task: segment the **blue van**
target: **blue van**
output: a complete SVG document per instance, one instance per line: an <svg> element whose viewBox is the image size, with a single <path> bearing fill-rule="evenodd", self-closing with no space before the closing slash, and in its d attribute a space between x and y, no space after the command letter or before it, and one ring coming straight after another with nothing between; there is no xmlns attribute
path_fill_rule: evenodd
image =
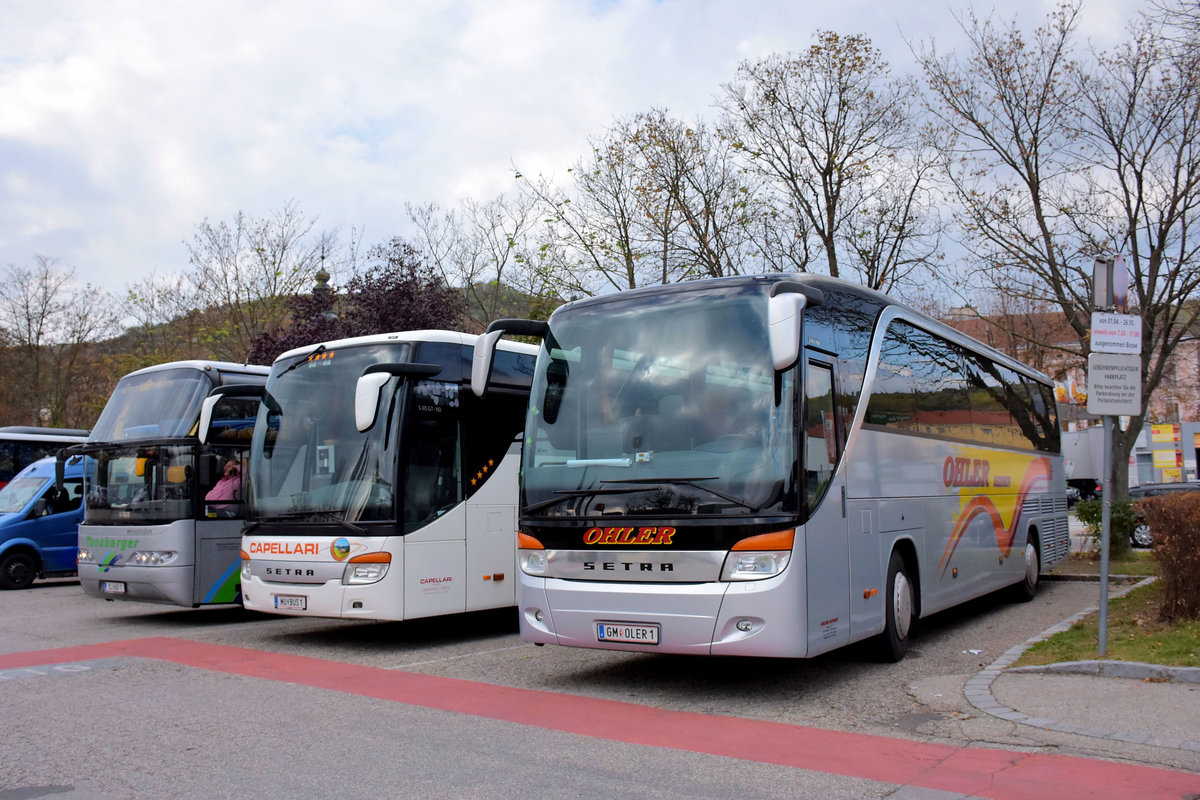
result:
<svg viewBox="0 0 1200 800"><path fill-rule="evenodd" d="M55 489L55 456L39 459L22 470L0 490L0 589L21 589L29 587L36 578L77 574L77 529L83 517L82 500L85 458L79 456L69 459L64 466L64 492Z"/></svg>

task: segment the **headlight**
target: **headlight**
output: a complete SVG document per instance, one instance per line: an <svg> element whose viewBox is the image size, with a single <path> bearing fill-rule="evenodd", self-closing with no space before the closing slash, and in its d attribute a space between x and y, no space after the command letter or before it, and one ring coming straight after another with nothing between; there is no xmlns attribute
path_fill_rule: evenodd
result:
<svg viewBox="0 0 1200 800"><path fill-rule="evenodd" d="M727 581L739 581L760 580L781 574L790 561L791 552L794 542L794 529L748 537L734 544L726 558L722 571L721 579Z"/></svg>
<svg viewBox="0 0 1200 800"><path fill-rule="evenodd" d="M244 582L248 582L251 577L251 565L249 559L243 559L241 563L241 575Z"/></svg>
<svg viewBox="0 0 1200 800"><path fill-rule="evenodd" d="M127 564L142 566L161 566L169 564L175 560L178 554L174 551L136 551L130 555Z"/></svg>
<svg viewBox="0 0 1200 800"><path fill-rule="evenodd" d="M79 548L77 555L77 563L95 563L95 557L89 549Z"/></svg>
<svg viewBox="0 0 1200 800"><path fill-rule="evenodd" d="M534 576L544 576L547 572L548 562L543 544L534 537L524 533L517 532L518 562L520 568L524 573Z"/></svg>
<svg viewBox="0 0 1200 800"><path fill-rule="evenodd" d="M390 566L391 556L390 552L382 552L368 553L351 558L344 570L342 582L345 585L362 585L375 583L383 579L386 575Z"/></svg>
<svg viewBox="0 0 1200 800"><path fill-rule="evenodd" d="M386 563L366 563L360 564L350 563L345 568L342 582L346 585L361 585L374 583L380 581L386 574L390 565Z"/></svg>
<svg viewBox="0 0 1200 800"><path fill-rule="evenodd" d="M786 567L790 560L791 551L780 551L778 552L748 552L744 553L732 552L727 556L722 573L721 579L727 581L759 580L780 574Z"/></svg>
<svg viewBox="0 0 1200 800"><path fill-rule="evenodd" d="M522 571L527 574L535 576L544 576L547 571L547 558L544 550L520 550L518 553L519 564Z"/></svg>

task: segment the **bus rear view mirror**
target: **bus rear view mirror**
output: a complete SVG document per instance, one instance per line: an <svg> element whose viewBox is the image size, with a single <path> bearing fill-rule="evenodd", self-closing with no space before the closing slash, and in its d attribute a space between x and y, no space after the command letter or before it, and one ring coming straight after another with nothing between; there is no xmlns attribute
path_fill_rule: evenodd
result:
<svg viewBox="0 0 1200 800"><path fill-rule="evenodd" d="M768 328L770 348L774 369L780 371L787 369L795 363L799 357L801 316L806 300L804 294L792 293L784 293L769 298L768 315Z"/></svg>
<svg viewBox="0 0 1200 800"><path fill-rule="evenodd" d="M380 394L379 390L390 380L391 375L385 372L375 372L363 375L357 380L354 406L356 427L359 432L365 432L373 426L377 412Z"/></svg>
<svg viewBox="0 0 1200 800"><path fill-rule="evenodd" d="M378 363L367 367L356 383L355 400L355 422L358 432L367 432L374 424L380 400L380 389L394 376L419 379L430 378L441 372L441 366L437 364L410 362L397 362L393 363Z"/></svg>
<svg viewBox="0 0 1200 800"><path fill-rule="evenodd" d="M212 437L211 429L216 407L224 398L256 398L260 400L265 396L265 386L257 384L230 384L214 388L202 403L196 434L200 444L207 444Z"/></svg>
<svg viewBox="0 0 1200 800"><path fill-rule="evenodd" d="M484 334L477 337L474 347L471 375L471 390L478 397L484 397L491 375L494 355L499 339L505 334L544 338L548 335L549 325L546 321L519 319L499 319L491 322Z"/></svg>
<svg viewBox="0 0 1200 800"><path fill-rule="evenodd" d="M494 329L479 336L475 343L472 361L471 380L471 390L477 397L481 397L485 394L492 367L495 349L498 341L504 334L504 329Z"/></svg>
<svg viewBox="0 0 1200 800"><path fill-rule="evenodd" d="M808 287L798 282L785 280L774 284L771 289L768 304L768 324L769 344L775 371L782 371L792 366L799 359L802 312L806 306L820 306L823 301L823 293L814 287Z"/></svg>

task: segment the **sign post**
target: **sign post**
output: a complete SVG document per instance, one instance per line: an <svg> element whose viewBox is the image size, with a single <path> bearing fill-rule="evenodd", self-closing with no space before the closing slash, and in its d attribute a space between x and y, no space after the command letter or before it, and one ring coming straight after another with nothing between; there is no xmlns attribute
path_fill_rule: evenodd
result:
<svg viewBox="0 0 1200 800"><path fill-rule="evenodd" d="M1098 656L1105 656L1107 651L1107 621L1113 467L1112 446L1113 430L1119 416L1141 416L1141 373L1142 321L1139 316L1113 312L1113 308L1125 311L1128 277L1123 257L1096 258L1093 275L1093 305L1099 310L1092 313L1091 352L1088 358L1087 411L1102 418L1104 435L1103 446L1100 593L1098 629Z"/></svg>

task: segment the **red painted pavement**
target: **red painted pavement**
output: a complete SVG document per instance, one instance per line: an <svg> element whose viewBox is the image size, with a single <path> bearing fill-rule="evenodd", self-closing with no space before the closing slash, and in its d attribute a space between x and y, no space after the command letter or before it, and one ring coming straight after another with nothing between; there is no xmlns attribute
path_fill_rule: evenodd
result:
<svg viewBox="0 0 1200 800"><path fill-rule="evenodd" d="M737 758L889 783L915 786L997 799L1059 800L1134 797L1143 800L1188 798L1200 794L1200 775L1078 757L945 745L739 718L655 709L630 703L524 689L162 637L155 637L64 648L0 655L0 671L123 656L149 658L226 673L290 683L610 740Z"/></svg>

